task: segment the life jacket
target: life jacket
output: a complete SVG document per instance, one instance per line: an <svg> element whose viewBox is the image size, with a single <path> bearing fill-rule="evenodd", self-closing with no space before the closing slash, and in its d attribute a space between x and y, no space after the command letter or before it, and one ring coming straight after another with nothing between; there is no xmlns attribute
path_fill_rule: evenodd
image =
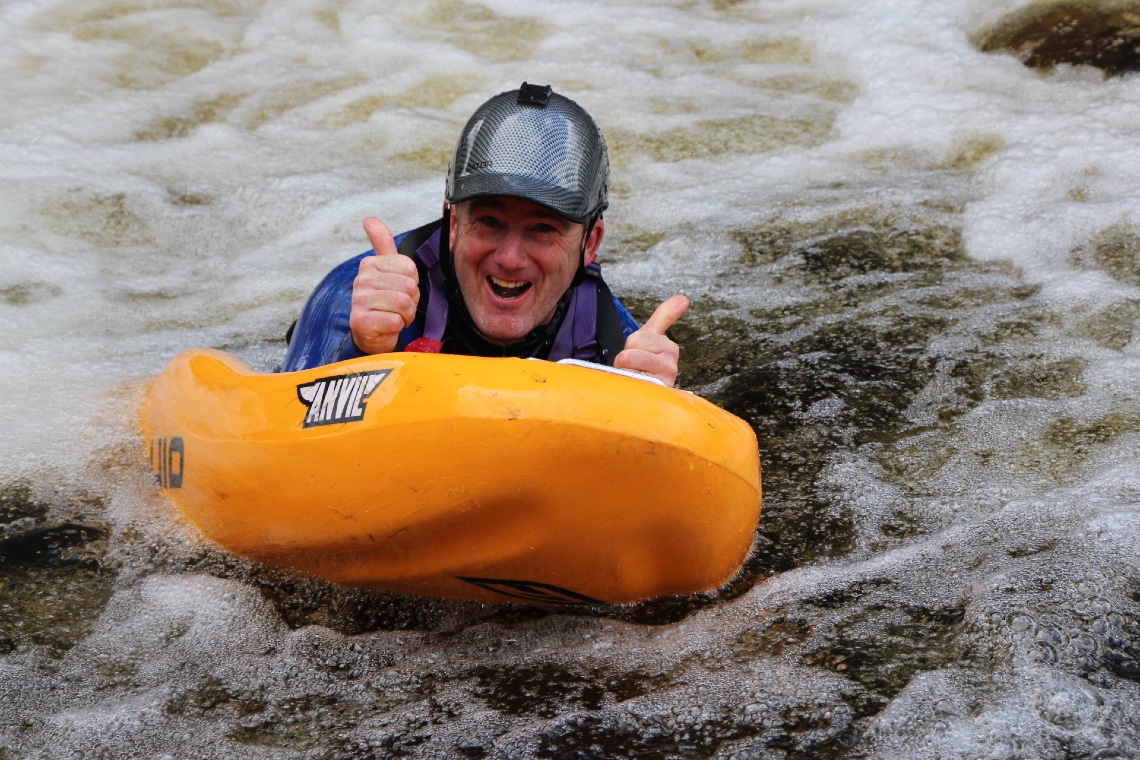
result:
<svg viewBox="0 0 1140 760"><path fill-rule="evenodd" d="M530 355L554 361L573 358L610 365L624 346L625 339L639 327L636 321L614 296L602 278L599 265L591 264L585 268L550 326L552 334ZM375 252L368 251L338 265L317 286L285 337L290 345L281 371L295 371L363 356L352 339L349 323L352 287L361 260ZM424 343L423 338L451 353L476 353L471 350L455 350L454 340L447 343L449 320L456 319L450 302L449 283L439 251L441 220L398 235L395 240L399 252L412 258L419 270L420 296L416 317L401 333L395 351L414 350ZM515 355L508 346L502 355Z"/></svg>

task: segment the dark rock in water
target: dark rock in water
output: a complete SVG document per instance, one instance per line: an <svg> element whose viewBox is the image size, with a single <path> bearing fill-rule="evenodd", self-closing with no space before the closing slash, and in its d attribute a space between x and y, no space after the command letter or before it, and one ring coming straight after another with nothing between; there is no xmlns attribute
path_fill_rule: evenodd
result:
<svg viewBox="0 0 1140 760"><path fill-rule="evenodd" d="M0 482L0 655L28 646L41 647L51 654L60 655L89 633L111 594L114 574L104 561L108 532L107 527L66 518L70 505L53 505L36 497L27 482Z"/></svg>
<svg viewBox="0 0 1140 760"><path fill-rule="evenodd" d="M1103 70L1107 77L1140 70L1140 3L1105 3L1077 1L1037 3L1006 16L977 42L983 52L1007 51L1013 53L1028 67L1047 70L1059 64L1088 65Z"/></svg>

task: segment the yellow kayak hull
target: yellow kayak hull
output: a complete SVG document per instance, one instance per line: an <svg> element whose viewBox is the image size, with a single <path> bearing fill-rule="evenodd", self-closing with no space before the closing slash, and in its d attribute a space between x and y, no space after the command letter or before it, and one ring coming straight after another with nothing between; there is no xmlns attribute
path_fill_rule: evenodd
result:
<svg viewBox="0 0 1140 760"><path fill-rule="evenodd" d="M372 356L294 373L264 374L222 351L190 350L177 356L151 384L140 414L156 480L173 503L209 539L232 552L262 562L288 566L346 586L485 602L626 603L667 594L687 594L718 588L737 572L750 550L760 513L761 487L756 438L748 424L693 394L590 368L539 361L403 353Z"/></svg>

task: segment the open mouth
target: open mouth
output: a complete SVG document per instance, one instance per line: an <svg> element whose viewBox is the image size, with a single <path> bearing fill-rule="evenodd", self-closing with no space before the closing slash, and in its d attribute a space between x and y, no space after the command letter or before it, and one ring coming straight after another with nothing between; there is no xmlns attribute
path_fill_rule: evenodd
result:
<svg viewBox="0 0 1140 760"><path fill-rule="evenodd" d="M508 300L518 298L528 291L532 283L525 281L513 282L502 280L492 276L487 277L491 290L500 298Z"/></svg>

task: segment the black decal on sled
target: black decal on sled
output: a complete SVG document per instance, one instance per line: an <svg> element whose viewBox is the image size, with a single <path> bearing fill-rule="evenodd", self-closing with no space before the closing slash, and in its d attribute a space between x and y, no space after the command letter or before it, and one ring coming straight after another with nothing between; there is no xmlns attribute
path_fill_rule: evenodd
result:
<svg viewBox="0 0 1140 760"><path fill-rule="evenodd" d="M149 457L152 471L156 484L162 488L177 489L182 487L185 464L185 447L182 437L162 438L149 440Z"/></svg>
<svg viewBox="0 0 1140 760"><path fill-rule="evenodd" d="M456 577L458 579L496 593L515 599L544 604L605 604L603 602L567 589L544 583L528 581L467 577Z"/></svg>
<svg viewBox="0 0 1140 760"><path fill-rule="evenodd" d="M390 373L391 368L322 378L296 387L298 398L309 409L302 423L305 428L322 425L357 421L363 419L367 399Z"/></svg>

